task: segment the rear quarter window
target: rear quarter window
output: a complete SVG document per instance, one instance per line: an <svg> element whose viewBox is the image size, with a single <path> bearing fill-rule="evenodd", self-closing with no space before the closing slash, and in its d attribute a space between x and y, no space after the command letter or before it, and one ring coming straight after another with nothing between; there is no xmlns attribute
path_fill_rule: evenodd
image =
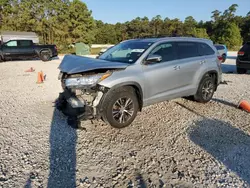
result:
<svg viewBox="0 0 250 188"><path fill-rule="evenodd" d="M199 43L199 54L202 56L208 55L212 55L216 53L215 52L208 44L204 43Z"/></svg>
<svg viewBox="0 0 250 188"><path fill-rule="evenodd" d="M182 59L187 58L195 57L199 56L198 48L198 44L194 42L178 42L176 43L177 53L178 59Z"/></svg>

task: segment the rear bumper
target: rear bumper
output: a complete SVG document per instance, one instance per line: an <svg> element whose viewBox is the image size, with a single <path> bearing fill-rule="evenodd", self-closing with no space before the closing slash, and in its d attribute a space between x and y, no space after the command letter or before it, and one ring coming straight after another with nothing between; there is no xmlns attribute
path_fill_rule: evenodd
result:
<svg viewBox="0 0 250 188"><path fill-rule="evenodd" d="M236 63L237 68L241 68L250 70L250 61L248 62L244 61L244 62L237 60Z"/></svg>

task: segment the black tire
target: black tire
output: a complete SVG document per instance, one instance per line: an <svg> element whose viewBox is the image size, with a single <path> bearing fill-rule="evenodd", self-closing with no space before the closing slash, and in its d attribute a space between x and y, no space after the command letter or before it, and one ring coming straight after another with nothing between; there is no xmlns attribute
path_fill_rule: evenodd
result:
<svg viewBox="0 0 250 188"><path fill-rule="evenodd" d="M126 87L121 87L113 90L108 93L107 93L102 104L102 108L104 109L101 115L104 121L109 124L113 127L118 128L123 128L131 124L134 120L137 114L139 107L138 99L135 92L133 88L129 86L124 86ZM120 103L122 105L116 105Z"/></svg>
<svg viewBox="0 0 250 188"><path fill-rule="evenodd" d="M75 129L76 129L80 128L81 122L76 118L78 117L68 117L67 121L68 125Z"/></svg>
<svg viewBox="0 0 250 188"><path fill-rule="evenodd" d="M223 54L222 57L222 62L223 64L226 60L226 54Z"/></svg>
<svg viewBox="0 0 250 188"><path fill-rule="evenodd" d="M247 72L247 70L246 69L238 68L237 66L237 73L240 74L246 74Z"/></svg>
<svg viewBox="0 0 250 188"><path fill-rule="evenodd" d="M197 92L194 96L195 101L202 103L206 103L210 101L212 98L216 88L215 82L214 78L209 75L207 75L203 77L199 85Z"/></svg>
<svg viewBox="0 0 250 188"><path fill-rule="evenodd" d="M194 96L185 96L187 97L182 97L185 99L190 101L194 101Z"/></svg>
<svg viewBox="0 0 250 188"><path fill-rule="evenodd" d="M0 56L0 63L4 61L1 55Z"/></svg>
<svg viewBox="0 0 250 188"><path fill-rule="evenodd" d="M40 59L45 62L48 61L52 60L51 59L51 53L50 52L46 50L47 51L43 50L45 51L41 51L40 54Z"/></svg>

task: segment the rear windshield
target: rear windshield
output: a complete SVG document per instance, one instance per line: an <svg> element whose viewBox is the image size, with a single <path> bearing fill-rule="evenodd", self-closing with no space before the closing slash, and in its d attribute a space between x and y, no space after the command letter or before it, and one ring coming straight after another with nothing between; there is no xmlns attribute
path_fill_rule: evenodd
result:
<svg viewBox="0 0 250 188"><path fill-rule="evenodd" d="M215 45L216 49L219 50L224 50L226 48L222 45Z"/></svg>

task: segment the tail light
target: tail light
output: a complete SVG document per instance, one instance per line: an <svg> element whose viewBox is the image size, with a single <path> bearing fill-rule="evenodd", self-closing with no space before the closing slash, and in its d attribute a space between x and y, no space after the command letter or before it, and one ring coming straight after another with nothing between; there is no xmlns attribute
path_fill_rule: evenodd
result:
<svg viewBox="0 0 250 188"><path fill-rule="evenodd" d="M57 52L57 46L55 44L54 48Z"/></svg>
<svg viewBox="0 0 250 188"><path fill-rule="evenodd" d="M240 51L238 52L238 56L244 56L244 52Z"/></svg>
<svg viewBox="0 0 250 188"><path fill-rule="evenodd" d="M223 57L221 56L217 56L219 61L220 61L221 64L223 61Z"/></svg>

